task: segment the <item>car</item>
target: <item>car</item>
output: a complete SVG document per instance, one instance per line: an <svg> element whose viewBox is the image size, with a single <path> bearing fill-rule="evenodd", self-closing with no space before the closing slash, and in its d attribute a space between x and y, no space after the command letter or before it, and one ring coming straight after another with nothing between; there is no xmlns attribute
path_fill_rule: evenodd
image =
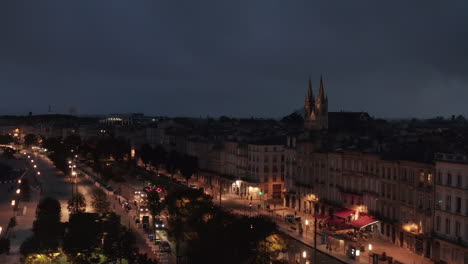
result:
<svg viewBox="0 0 468 264"><path fill-rule="evenodd" d="M193 189L197 189L197 186L192 184L188 186Z"/></svg>
<svg viewBox="0 0 468 264"><path fill-rule="evenodd" d="M166 241L162 242L161 242L159 246L160 252L166 252L170 253L171 252L171 248L169 243Z"/></svg>
<svg viewBox="0 0 468 264"><path fill-rule="evenodd" d="M155 221L155 225L156 229L163 229L165 226L161 218L156 218Z"/></svg>
<svg viewBox="0 0 468 264"><path fill-rule="evenodd" d="M295 216L291 214L288 214L284 216L285 220L286 221L291 223L295 220Z"/></svg>

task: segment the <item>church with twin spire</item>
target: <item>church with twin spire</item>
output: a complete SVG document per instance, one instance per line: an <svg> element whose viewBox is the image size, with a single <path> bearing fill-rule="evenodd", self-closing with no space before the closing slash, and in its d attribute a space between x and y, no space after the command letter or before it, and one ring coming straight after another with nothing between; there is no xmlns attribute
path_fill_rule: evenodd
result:
<svg viewBox="0 0 468 264"><path fill-rule="evenodd" d="M323 84L323 79L321 75L320 79L320 83L318 95L316 99L314 97L312 87L312 82L309 76L309 78L307 94L305 99L305 103L304 110L305 108L304 119L304 128L309 131L313 130L317 131L324 130L328 130L328 98L325 94Z"/></svg>

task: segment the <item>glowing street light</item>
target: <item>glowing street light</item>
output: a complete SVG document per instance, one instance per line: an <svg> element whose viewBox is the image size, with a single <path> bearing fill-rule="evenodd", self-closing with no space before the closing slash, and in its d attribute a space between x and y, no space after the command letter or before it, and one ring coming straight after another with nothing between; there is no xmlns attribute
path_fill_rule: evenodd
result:
<svg viewBox="0 0 468 264"><path fill-rule="evenodd" d="M31 163L34 163L34 160L31 160Z"/></svg>
<svg viewBox="0 0 468 264"><path fill-rule="evenodd" d="M16 194L20 194L21 190L19 188L16 190Z"/></svg>
<svg viewBox="0 0 468 264"><path fill-rule="evenodd" d="M22 181L21 180L20 178L18 181L18 182L20 185Z"/></svg>
<svg viewBox="0 0 468 264"><path fill-rule="evenodd" d="M305 251L302 252L302 257L305 259L307 256L307 252Z"/></svg>
<svg viewBox="0 0 468 264"><path fill-rule="evenodd" d="M11 203L12 206L15 206L16 202L15 200L12 200Z"/></svg>
<svg viewBox="0 0 468 264"><path fill-rule="evenodd" d="M27 158L29 159L30 157L28 154Z"/></svg>
<svg viewBox="0 0 468 264"><path fill-rule="evenodd" d="M368 246L368 250L371 251L372 249L372 244L369 244Z"/></svg>
<svg viewBox="0 0 468 264"><path fill-rule="evenodd" d="M37 175L41 175L41 171L40 173L38 170Z"/></svg>
<svg viewBox="0 0 468 264"><path fill-rule="evenodd" d="M35 168L37 168L37 165L32 166Z"/></svg>

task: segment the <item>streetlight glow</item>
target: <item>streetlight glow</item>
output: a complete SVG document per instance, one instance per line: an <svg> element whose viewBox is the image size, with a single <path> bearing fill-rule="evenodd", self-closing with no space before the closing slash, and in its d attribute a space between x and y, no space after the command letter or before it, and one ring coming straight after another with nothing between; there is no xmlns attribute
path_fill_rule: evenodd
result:
<svg viewBox="0 0 468 264"><path fill-rule="evenodd" d="M16 192L16 194L20 194L21 190L19 189L17 189Z"/></svg>
<svg viewBox="0 0 468 264"><path fill-rule="evenodd" d="M22 181L21 180L20 178L18 181L18 182L20 185Z"/></svg>
<svg viewBox="0 0 468 264"><path fill-rule="evenodd" d="M37 165L32 166L35 168L37 168Z"/></svg>
<svg viewBox="0 0 468 264"><path fill-rule="evenodd" d="M38 171L37 174L38 175L40 175L42 173Z"/></svg>
<svg viewBox="0 0 468 264"><path fill-rule="evenodd" d="M369 244L368 247L369 251L373 250L372 249L372 244Z"/></svg>
<svg viewBox="0 0 468 264"><path fill-rule="evenodd" d="M305 251L303 251L302 256L304 259L307 257L307 252Z"/></svg>
<svg viewBox="0 0 468 264"><path fill-rule="evenodd" d="M16 202L15 200L12 200L11 203L12 206L15 206Z"/></svg>

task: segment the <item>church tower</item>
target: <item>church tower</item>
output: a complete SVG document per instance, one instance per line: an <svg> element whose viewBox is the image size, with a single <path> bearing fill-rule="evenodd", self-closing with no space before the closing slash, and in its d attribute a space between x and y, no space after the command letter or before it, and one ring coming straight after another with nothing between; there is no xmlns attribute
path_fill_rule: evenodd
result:
<svg viewBox="0 0 468 264"><path fill-rule="evenodd" d="M328 129L328 98L325 93L324 88L322 75L320 78L320 84L318 96L316 101L314 100L311 81L309 76L309 84L304 107L305 111L304 120L304 128L307 130L324 130Z"/></svg>

